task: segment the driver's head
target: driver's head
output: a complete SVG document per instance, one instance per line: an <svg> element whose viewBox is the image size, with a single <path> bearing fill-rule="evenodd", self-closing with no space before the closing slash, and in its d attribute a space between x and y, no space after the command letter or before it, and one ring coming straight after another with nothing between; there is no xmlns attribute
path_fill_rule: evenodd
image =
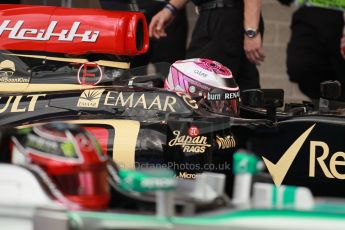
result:
<svg viewBox="0 0 345 230"><path fill-rule="evenodd" d="M51 124L39 125L20 131L20 133L12 138L14 147L12 153L13 163L28 166L35 166L40 168L50 179L56 189L60 192L62 196L55 196L56 199L73 209L92 210L98 210L107 208L110 197L108 185L107 165L108 159L102 152L97 141L92 135L82 128L78 126L60 123L58 124L53 123Z"/></svg>
<svg viewBox="0 0 345 230"><path fill-rule="evenodd" d="M165 81L164 88L170 91L179 92L183 92L189 94L192 98L198 102L199 106L206 107L209 111L233 116L239 116L239 88L234 79L230 70L218 62L206 59L197 58L195 59L191 59L180 61L178 61L171 65L168 77Z"/></svg>

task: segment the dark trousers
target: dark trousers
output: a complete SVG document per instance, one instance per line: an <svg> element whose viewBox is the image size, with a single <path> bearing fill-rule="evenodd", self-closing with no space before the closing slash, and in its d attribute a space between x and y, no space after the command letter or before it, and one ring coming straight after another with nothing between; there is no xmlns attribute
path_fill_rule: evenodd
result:
<svg viewBox="0 0 345 230"><path fill-rule="evenodd" d="M245 55L243 46L244 36L243 19L244 21L244 11L243 5L229 8L216 8L214 9L201 11L194 30L190 46L187 52L187 58L206 58L215 60L228 67L232 72L241 90L256 88L260 88L259 75L256 65L249 62ZM261 19L261 30L263 33L263 23Z"/></svg>
<svg viewBox="0 0 345 230"><path fill-rule="evenodd" d="M341 100L345 100L345 62L340 53L340 41L342 34L344 23L342 13L337 11L313 7L302 7L294 13L291 26L292 33L287 52L287 62L288 74L291 81L297 82L302 92L312 99L318 99L320 96L320 82L328 80L339 80L342 84L342 96Z"/></svg>

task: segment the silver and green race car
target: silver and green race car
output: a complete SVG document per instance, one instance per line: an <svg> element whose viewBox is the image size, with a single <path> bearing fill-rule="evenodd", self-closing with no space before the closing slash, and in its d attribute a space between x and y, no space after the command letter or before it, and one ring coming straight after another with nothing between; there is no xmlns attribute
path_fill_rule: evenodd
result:
<svg viewBox="0 0 345 230"><path fill-rule="evenodd" d="M112 190L112 201L108 211L79 211L71 210L61 204L55 202L49 194L54 187L50 185L42 185L42 179L30 169L21 166L10 164L0 164L1 171L0 178L0 223L1 229L105 229L221 229L345 229L345 202L340 200L321 200L315 199L307 188L286 186L277 187L273 184L258 182L255 176L259 174L263 164L256 156L241 150L234 155L234 165L235 181L232 200L224 195L224 174L206 173L197 176L195 180L188 181L175 178L172 172L161 169L153 169L148 171L120 170L112 164L108 165L109 180Z"/></svg>

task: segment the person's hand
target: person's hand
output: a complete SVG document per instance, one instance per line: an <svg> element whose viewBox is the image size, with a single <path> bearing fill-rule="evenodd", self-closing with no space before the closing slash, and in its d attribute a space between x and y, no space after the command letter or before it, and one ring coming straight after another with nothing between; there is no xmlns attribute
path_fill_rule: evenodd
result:
<svg viewBox="0 0 345 230"><path fill-rule="evenodd" d="M345 34L344 34L341 40L341 53L344 59L345 59Z"/></svg>
<svg viewBox="0 0 345 230"><path fill-rule="evenodd" d="M244 48L247 59L251 62L257 65L260 65L261 62L263 62L265 57L263 51L262 45L262 41L260 33L259 33L253 38L249 38L249 37L245 35L244 42Z"/></svg>
<svg viewBox="0 0 345 230"><path fill-rule="evenodd" d="M154 16L151 21L149 27L149 33L150 37L156 37L154 38L159 39L162 37L166 37L167 35L165 30L168 25L173 21L174 17L174 15L168 9L164 8Z"/></svg>

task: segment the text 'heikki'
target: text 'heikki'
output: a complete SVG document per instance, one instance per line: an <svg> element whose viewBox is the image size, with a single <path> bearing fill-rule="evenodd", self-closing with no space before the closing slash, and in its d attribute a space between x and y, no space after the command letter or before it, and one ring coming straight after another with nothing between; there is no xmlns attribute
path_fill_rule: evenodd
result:
<svg viewBox="0 0 345 230"><path fill-rule="evenodd" d="M77 33L81 22L74 22L70 29L63 29L60 31L54 31L59 21L51 21L47 29L23 28L24 20L18 20L15 24L11 23L11 20L4 20L0 26L0 38L6 30L10 32L8 36L9 39L27 40L40 41L49 41L52 37L57 37L59 41L74 41L75 38L81 38L81 42L96 42L97 39L100 33L100 31L87 30L82 33Z"/></svg>

